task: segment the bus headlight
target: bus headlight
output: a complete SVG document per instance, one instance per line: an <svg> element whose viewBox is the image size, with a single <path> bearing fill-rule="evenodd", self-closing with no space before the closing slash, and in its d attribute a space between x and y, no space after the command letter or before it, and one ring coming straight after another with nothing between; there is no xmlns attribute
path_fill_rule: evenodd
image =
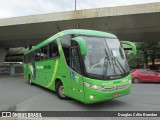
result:
<svg viewBox="0 0 160 120"><path fill-rule="evenodd" d="M101 86L93 85L93 87L92 88L96 90L103 90L103 87Z"/></svg>
<svg viewBox="0 0 160 120"><path fill-rule="evenodd" d="M128 83L132 83L132 80L129 80Z"/></svg>
<svg viewBox="0 0 160 120"><path fill-rule="evenodd" d="M84 82L84 85L90 88L97 90L103 90L105 88L101 86L94 85Z"/></svg>

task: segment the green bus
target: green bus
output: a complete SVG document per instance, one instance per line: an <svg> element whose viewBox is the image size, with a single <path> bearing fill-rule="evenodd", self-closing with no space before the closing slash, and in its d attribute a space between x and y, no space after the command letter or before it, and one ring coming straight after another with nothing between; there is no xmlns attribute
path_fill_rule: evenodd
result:
<svg viewBox="0 0 160 120"><path fill-rule="evenodd" d="M35 46L24 54L24 78L29 81L30 84L35 84L39 85L56 92L57 96L62 99L72 98L87 104L95 103L122 96L129 94L131 91L131 77L129 67L122 47L122 43L131 46L134 56L136 53L136 48L134 43L127 41L123 41L119 42L118 38L114 35L109 33L99 31L91 30L75 29L71 29L60 32Z"/></svg>

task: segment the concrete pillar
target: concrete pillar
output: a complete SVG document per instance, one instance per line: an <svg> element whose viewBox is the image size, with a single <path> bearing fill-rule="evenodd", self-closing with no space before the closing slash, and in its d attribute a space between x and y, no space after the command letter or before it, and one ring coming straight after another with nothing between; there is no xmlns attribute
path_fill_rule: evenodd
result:
<svg viewBox="0 0 160 120"><path fill-rule="evenodd" d="M7 51L5 49L1 48L0 49L0 65L2 65L4 61L5 57L7 53Z"/></svg>

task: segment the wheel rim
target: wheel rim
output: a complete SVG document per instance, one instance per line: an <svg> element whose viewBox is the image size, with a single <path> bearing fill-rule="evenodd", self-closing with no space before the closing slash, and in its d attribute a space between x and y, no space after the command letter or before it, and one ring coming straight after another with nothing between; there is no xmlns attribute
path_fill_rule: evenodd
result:
<svg viewBox="0 0 160 120"><path fill-rule="evenodd" d="M59 88L59 95L62 97L66 97L65 94L64 90L64 86L62 84Z"/></svg>
<svg viewBox="0 0 160 120"><path fill-rule="evenodd" d="M134 78L134 83L138 83L139 81L139 79L138 78Z"/></svg>

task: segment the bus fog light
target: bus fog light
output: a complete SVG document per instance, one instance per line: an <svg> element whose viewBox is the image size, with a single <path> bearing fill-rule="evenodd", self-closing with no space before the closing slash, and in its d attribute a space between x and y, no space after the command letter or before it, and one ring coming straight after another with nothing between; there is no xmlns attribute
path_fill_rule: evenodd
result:
<svg viewBox="0 0 160 120"><path fill-rule="evenodd" d="M92 99L95 97L92 95L89 96L91 100Z"/></svg>

